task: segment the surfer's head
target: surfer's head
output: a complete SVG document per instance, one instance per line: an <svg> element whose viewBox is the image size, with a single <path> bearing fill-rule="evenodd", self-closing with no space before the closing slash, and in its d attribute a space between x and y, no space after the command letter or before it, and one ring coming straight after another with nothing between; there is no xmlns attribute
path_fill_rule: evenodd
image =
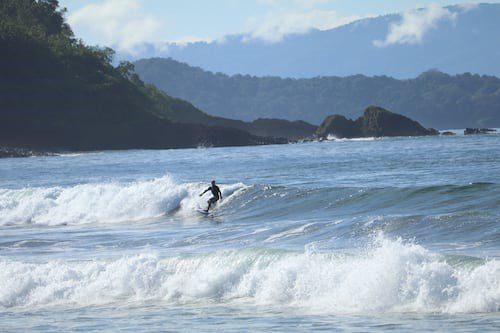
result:
<svg viewBox="0 0 500 333"><path fill-rule="evenodd" d="M212 180L211 183L213 185L215 185L216 181L215 183L215 180Z"/></svg>

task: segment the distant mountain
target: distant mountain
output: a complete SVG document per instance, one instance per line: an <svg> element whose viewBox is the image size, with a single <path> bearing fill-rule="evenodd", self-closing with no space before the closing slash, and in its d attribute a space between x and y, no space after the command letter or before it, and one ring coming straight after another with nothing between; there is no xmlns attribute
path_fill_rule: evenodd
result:
<svg viewBox="0 0 500 333"><path fill-rule="evenodd" d="M245 35L228 36L222 42L218 41L209 43L201 42L184 45L162 45L158 47L151 44L143 44L139 58L160 57L168 57L215 72L221 72L227 74L247 74L261 76L275 76L300 78L331 75L343 76L359 74L370 75L386 75L398 78L410 78L430 69L434 69L451 74L468 72L482 74L500 76L500 41L498 37L500 30L500 4L483 4L476 6L454 6L443 8L426 9L405 15L395 14L360 20L334 29L324 31L314 30L304 34L287 35L282 41L275 43L252 39Z"/></svg>
<svg viewBox="0 0 500 333"><path fill-rule="evenodd" d="M379 105L418 121L426 127L440 128L491 127L500 127L500 79L495 77L474 75L468 73L453 76L436 71L428 71L413 79L399 80L385 76L369 77L360 75L344 77L320 77L309 79L284 79L277 77L256 77L239 75L229 76L220 73L216 74L169 59L148 59L135 62L135 70L143 80L155 85L170 95L189 100L196 106L212 115L247 120L262 118L279 118L291 120L304 120L318 125L327 115L340 114L350 118L358 118L366 105Z"/></svg>

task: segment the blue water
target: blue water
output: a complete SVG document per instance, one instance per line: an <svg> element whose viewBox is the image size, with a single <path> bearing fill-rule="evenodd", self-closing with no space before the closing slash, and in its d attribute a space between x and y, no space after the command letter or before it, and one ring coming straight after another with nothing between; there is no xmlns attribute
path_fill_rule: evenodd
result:
<svg viewBox="0 0 500 333"><path fill-rule="evenodd" d="M499 331L500 326L500 135L343 140L272 146L148 151L118 151L0 160L0 331L165 331L386 331ZM204 206L209 195L198 197L212 178L219 182L224 198L207 218L195 210Z"/></svg>

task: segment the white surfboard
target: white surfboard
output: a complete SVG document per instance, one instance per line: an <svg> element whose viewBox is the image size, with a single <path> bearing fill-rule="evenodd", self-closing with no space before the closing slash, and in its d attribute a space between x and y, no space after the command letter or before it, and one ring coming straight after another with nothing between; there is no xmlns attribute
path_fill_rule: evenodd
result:
<svg viewBox="0 0 500 333"><path fill-rule="evenodd" d="M207 215L209 214L209 211L206 209L200 208L202 207L197 207L196 211L200 213L200 214Z"/></svg>

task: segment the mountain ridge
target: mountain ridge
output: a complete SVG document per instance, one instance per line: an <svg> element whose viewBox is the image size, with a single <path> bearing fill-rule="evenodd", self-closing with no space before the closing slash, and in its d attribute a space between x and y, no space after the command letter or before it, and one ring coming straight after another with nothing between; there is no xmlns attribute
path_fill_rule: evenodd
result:
<svg viewBox="0 0 500 333"><path fill-rule="evenodd" d="M135 62L136 71L142 79L157 86L168 94L187 100L211 115L250 121L260 118L278 118L290 120L302 120L315 124L321 123L326 116L332 114L339 114L356 119L367 105L379 105L416 120L428 127L443 129L473 127L500 127L500 79L492 76L483 76L467 73L453 76L437 71L427 71L412 79L401 80L385 76L373 76L355 75L346 77L324 76L307 79L282 78L270 76L261 77L246 75L229 75L211 72L170 59L154 58Z"/></svg>
<svg viewBox="0 0 500 333"><path fill-rule="evenodd" d="M469 72L500 77L500 68L496 65L500 57L500 44L490 42L496 40L496 32L500 30L500 4L481 4L471 8L457 5L444 7L449 13L442 19L438 19L428 27L422 41L408 44L395 43L384 47L377 47L375 41L383 41L389 34L391 25L401 23L404 17L399 14L390 14L361 20L328 30L311 29L308 33L287 35L282 41L274 43L245 39L245 35L231 35L223 41L189 43L185 45L169 44L165 52L157 52L152 44L148 46L150 50L135 58L167 57L212 71L228 74L245 74L261 76L274 76L300 78L309 78L319 76L345 76L359 74L370 75L386 75L397 78L410 78L430 69L436 69L451 74Z"/></svg>

